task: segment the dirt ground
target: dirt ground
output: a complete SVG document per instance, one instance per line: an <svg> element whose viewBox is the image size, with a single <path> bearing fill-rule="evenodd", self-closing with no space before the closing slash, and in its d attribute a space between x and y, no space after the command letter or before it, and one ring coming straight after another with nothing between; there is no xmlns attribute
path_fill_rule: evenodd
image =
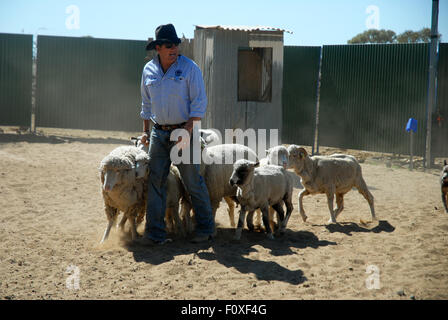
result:
<svg viewBox="0 0 448 320"><path fill-rule="evenodd" d="M164 246L144 247L129 243L127 236L114 229L105 245L99 244L106 222L101 194L98 167L101 159L117 146L127 144L132 133L52 129L39 129L37 135L31 135L11 127L1 127L0 132L0 299L311 299L448 299L448 216L442 207L439 180L439 169L409 171L404 158L351 150L336 150L356 155L361 162L364 177L375 199L375 209L380 221L372 224L368 204L358 192L352 191L345 197L345 208L336 224L327 224L329 216L325 195L305 197L304 204L309 220L303 223L297 210L297 188L294 195L294 209L285 235L269 241L263 233L244 230L240 242L232 241L234 230L230 227L226 204L222 204L217 213L218 237L209 244L192 244L177 236L172 243ZM330 153L336 149L321 148L321 153Z"/></svg>

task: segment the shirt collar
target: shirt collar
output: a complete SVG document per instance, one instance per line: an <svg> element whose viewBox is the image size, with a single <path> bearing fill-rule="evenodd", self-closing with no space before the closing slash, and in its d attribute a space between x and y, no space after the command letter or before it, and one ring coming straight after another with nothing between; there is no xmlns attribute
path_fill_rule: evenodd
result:
<svg viewBox="0 0 448 320"><path fill-rule="evenodd" d="M163 72L163 68L162 67L159 59L159 55L157 53L154 59L158 66L159 66L160 70L161 73L164 74ZM178 65L180 58L181 60L182 55L179 54L177 57L176 61L173 63L167 71L167 72L172 68Z"/></svg>

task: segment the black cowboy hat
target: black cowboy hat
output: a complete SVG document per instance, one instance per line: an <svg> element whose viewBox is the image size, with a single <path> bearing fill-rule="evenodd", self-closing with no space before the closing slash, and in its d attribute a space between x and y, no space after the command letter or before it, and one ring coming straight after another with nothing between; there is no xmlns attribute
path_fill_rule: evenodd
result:
<svg viewBox="0 0 448 320"><path fill-rule="evenodd" d="M181 39L177 37L176 31L173 25L172 24L168 24L166 25L161 25L156 28L155 33L156 39L148 43L146 47L146 50L150 50L154 49L156 45L159 45L165 43L170 43L179 44L181 41Z"/></svg>

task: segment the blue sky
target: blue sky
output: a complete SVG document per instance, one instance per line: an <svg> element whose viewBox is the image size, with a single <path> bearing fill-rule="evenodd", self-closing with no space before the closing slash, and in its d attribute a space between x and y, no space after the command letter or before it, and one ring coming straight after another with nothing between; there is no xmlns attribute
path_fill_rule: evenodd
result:
<svg viewBox="0 0 448 320"><path fill-rule="evenodd" d="M0 32L68 36L77 37L89 35L98 38L145 40L149 37L153 37L155 28L160 24L173 23L180 37L183 33L187 38L193 38L195 25L244 25L249 26L264 25L291 30L294 34L285 34L285 45L315 45L344 44L355 35L368 29L367 25L373 21L381 29L391 29L398 34L406 30L417 30L431 26L431 12L432 0L261 0L257 1L247 0L196 1L132 0L122 1L108 0L0 0ZM440 0L439 11L439 31L442 35L442 42L448 42L448 0ZM369 6L375 6L376 13L366 11ZM78 13L72 11L74 6Z"/></svg>

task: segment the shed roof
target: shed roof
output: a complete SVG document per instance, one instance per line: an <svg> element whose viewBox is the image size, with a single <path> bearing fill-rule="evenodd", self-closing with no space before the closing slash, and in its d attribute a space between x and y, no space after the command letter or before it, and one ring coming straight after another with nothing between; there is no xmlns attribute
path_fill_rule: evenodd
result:
<svg viewBox="0 0 448 320"><path fill-rule="evenodd" d="M236 26L214 25L196 25L197 28L202 29L216 29L225 30L240 31L244 31L248 32L253 31L273 31L286 32L291 34L294 32L284 29L267 26Z"/></svg>

